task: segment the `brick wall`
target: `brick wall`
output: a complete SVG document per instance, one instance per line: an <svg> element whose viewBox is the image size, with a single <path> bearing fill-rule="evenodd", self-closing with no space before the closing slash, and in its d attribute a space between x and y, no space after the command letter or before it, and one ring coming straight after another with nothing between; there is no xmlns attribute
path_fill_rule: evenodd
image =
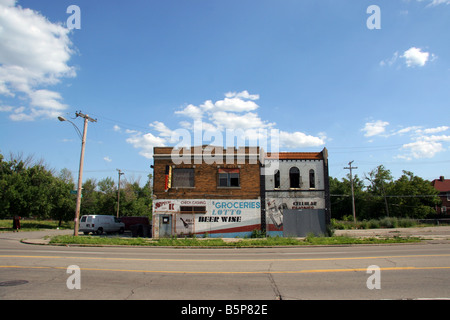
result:
<svg viewBox="0 0 450 320"><path fill-rule="evenodd" d="M206 150L205 147L198 147L187 149L174 150L170 147L156 147L154 150L154 181L153 192L157 199L258 199L260 196L260 162L257 156L259 148L218 149ZM166 170L166 166L170 166L174 169L190 168L194 168L194 188L171 188L165 191ZM239 169L240 183L240 187L219 187L219 169ZM197 155L207 155L218 156L217 160L212 163L212 158L201 158ZM172 151L184 159L183 163L172 157ZM223 157L219 156L221 152Z"/></svg>

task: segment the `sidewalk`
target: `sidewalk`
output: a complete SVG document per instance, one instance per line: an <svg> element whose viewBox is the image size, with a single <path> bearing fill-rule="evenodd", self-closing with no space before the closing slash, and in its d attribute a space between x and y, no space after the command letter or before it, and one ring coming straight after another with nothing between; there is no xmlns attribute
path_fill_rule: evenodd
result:
<svg viewBox="0 0 450 320"><path fill-rule="evenodd" d="M8 232L4 232L0 233L0 240L13 240L29 244L40 244L38 245L48 244L51 237L58 235L72 235L74 230L63 230L47 229L37 231L30 231Z"/></svg>
<svg viewBox="0 0 450 320"><path fill-rule="evenodd" d="M402 237L416 237L427 240L450 240L450 226L440 226L436 227L407 228L395 228L375 229L341 230L335 230L335 235L338 236L361 237L393 237L397 236Z"/></svg>

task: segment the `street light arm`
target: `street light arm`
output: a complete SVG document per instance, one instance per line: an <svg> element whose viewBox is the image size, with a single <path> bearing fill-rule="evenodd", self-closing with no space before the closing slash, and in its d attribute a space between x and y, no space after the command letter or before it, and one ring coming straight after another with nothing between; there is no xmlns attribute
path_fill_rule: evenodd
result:
<svg viewBox="0 0 450 320"><path fill-rule="evenodd" d="M82 139L82 135L80 130L79 129L72 121L68 120L65 118L61 116L58 116L58 120L62 122L66 121L72 124L72 125L75 129L77 133L80 138L81 139Z"/></svg>

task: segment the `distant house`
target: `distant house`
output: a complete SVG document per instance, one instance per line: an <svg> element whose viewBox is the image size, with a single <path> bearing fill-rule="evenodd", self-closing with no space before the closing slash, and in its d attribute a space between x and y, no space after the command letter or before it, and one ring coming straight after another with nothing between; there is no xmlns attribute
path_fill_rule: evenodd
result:
<svg viewBox="0 0 450 320"><path fill-rule="evenodd" d="M432 180L432 184L435 189L439 191L439 197L440 197L442 201L442 205L441 206L436 208L437 214L449 214L450 200L450 179L445 179L443 175L438 179Z"/></svg>

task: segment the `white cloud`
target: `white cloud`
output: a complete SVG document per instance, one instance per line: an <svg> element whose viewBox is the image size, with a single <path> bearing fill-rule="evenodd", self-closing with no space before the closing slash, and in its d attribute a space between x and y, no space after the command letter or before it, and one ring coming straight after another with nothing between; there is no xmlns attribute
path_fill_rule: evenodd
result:
<svg viewBox="0 0 450 320"><path fill-rule="evenodd" d="M174 113L180 115L194 119L201 119L203 116L203 111L198 107L191 104L190 104L182 110L177 111Z"/></svg>
<svg viewBox="0 0 450 320"><path fill-rule="evenodd" d="M380 61L380 66L392 66L396 65L400 58L404 60L405 65L408 67L424 67L429 61L433 61L437 58L435 54L428 52L424 51L420 48L415 47L411 47L400 55L397 50L391 58Z"/></svg>
<svg viewBox="0 0 450 320"><path fill-rule="evenodd" d="M450 127L446 126L441 126L439 127L426 129L422 131L427 134L437 133L445 131L447 131Z"/></svg>
<svg viewBox="0 0 450 320"><path fill-rule="evenodd" d="M315 137L310 135L307 135L301 132L297 132L289 133L284 131L280 131L280 146L288 148L296 148L313 147L320 146L325 144L324 138Z"/></svg>
<svg viewBox="0 0 450 320"><path fill-rule="evenodd" d="M145 134L138 132L127 139L126 138L126 142L132 144L134 148L142 150L139 153L139 154L149 159L151 159L153 155L153 148L156 146L165 146L166 140L160 137L157 137L150 133Z"/></svg>
<svg viewBox="0 0 450 320"><path fill-rule="evenodd" d="M434 157L437 153L443 151L443 147L441 143L434 141L428 141L420 140L415 142L414 142L403 145L402 149L409 150L409 151L414 158L430 158Z"/></svg>
<svg viewBox="0 0 450 320"><path fill-rule="evenodd" d="M250 94L247 90L240 92L229 92L225 94L225 99L214 102L208 100L198 106L190 104L182 109L174 112L175 114L190 118L195 121L202 120L203 130L210 131L232 129L239 129L266 128L274 125L262 120L255 111L260 107L253 101L259 99L259 95ZM179 123L184 128L193 128L193 124L189 124L186 120ZM162 130L157 127L154 128L162 133L168 129ZM160 123L159 126L164 125Z"/></svg>
<svg viewBox="0 0 450 320"><path fill-rule="evenodd" d="M62 99L61 95L57 92L46 90L37 90L29 94L31 100L30 105L36 107L47 110L61 111L66 109L67 105L62 104L59 100Z"/></svg>
<svg viewBox="0 0 450 320"><path fill-rule="evenodd" d="M211 115L211 119L216 126L221 130L229 129L230 130L241 129L266 128L271 127L272 125L264 121L255 113L249 112L250 113L240 114L230 112L218 111Z"/></svg>
<svg viewBox="0 0 450 320"><path fill-rule="evenodd" d="M385 127L389 125L389 122L378 120L374 122L369 122L365 124L365 127L361 130L365 132L364 136L369 137L377 135L379 135L385 132Z"/></svg>
<svg viewBox="0 0 450 320"><path fill-rule="evenodd" d="M404 152L395 156L395 158L408 160L424 158L431 158L440 152L445 151L444 143L450 142L450 135L434 135L434 134L446 131L450 129L448 126L440 126L432 128L425 128L422 126L411 126L399 129L393 130L389 133L385 133L387 127L390 123L379 120L378 121L366 123L365 127L361 130L365 132L366 137L381 135L386 138L395 137L393 136L401 137L405 136L410 138L410 142L401 144L402 146L400 150Z"/></svg>
<svg viewBox="0 0 450 320"><path fill-rule="evenodd" d="M399 56L398 52L395 52L391 58L389 59L384 60L380 62L381 67L382 66L387 66L385 65L391 66L396 62Z"/></svg>
<svg viewBox="0 0 450 320"><path fill-rule="evenodd" d="M220 100L215 103L215 106L217 110L225 111L238 112L245 112L257 110L258 106L255 102L242 100L241 98L236 97L234 98L225 98L224 100Z"/></svg>
<svg viewBox="0 0 450 320"><path fill-rule="evenodd" d="M410 159L414 158L418 159L423 158L433 158L436 154L445 150L443 143L450 142L450 135L438 135L440 136L432 135L430 136L425 134L435 133L444 131L449 128L445 126L440 127L422 130L417 130L416 133L420 135L411 138L415 141L403 145L401 149L410 152L406 155L400 156L406 159Z"/></svg>
<svg viewBox="0 0 450 320"><path fill-rule="evenodd" d="M15 108L11 106L0 106L0 112L10 112L14 110Z"/></svg>
<svg viewBox="0 0 450 320"><path fill-rule="evenodd" d="M253 100L257 100L261 97L257 94L253 95L251 94L246 90L243 91L238 93L234 92L229 92L225 94L226 98L240 98Z"/></svg>
<svg viewBox="0 0 450 320"><path fill-rule="evenodd" d="M140 132L136 130L127 129L126 128L125 133L130 134L135 134Z"/></svg>
<svg viewBox="0 0 450 320"><path fill-rule="evenodd" d="M431 7L440 5L441 4L445 4L449 5L450 4L450 0L418 0L419 2L423 2L425 1L430 3L426 6L428 7Z"/></svg>
<svg viewBox="0 0 450 320"><path fill-rule="evenodd" d="M406 61L405 61L407 66L410 67L416 67L414 66L424 67L428 60L429 60L430 54L429 52L422 52L422 49L414 47L409 48L411 49L406 50L402 56Z"/></svg>
<svg viewBox="0 0 450 320"><path fill-rule="evenodd" d="M155 121L149 125L155 129L155 130L159 132L161 137L171 137L173 133L173 131L168 128L165 124L159 121Z"/></svg>
<svg viewBox="0 0 450 320"><path fill-rule="evenodd" d="M14 120L34 120L41 117L55 117L68 107L61 102L62 98L57 92L41 88L60 83L61 78L72 77L76 75L75 69L67 64L74 52L71 48L72 44L69 37L70 31L60 24L52 23L38 12L18 6L12 0L0 0L0 95L21 99L22 105L24 98L29 100L29 106L20 112L15 112L9 117Z"/></svg>
<svg viewBox="0 0 450 320"><path fill-rule="evenodd" d="M147 133L149 134L135 133L126 140L136 148L141 149L140 154L149 158L153 155L153 147L166 145L187 146L205 144L210 144L226 146L235 146L235 138L239 143L260 144L272 144L265 147L296 148L321 146L325 143L326 135L323 131L318 137L299 132L288 132L275 129L276 124L262 119L257 112L260 106L253 101L260 99L258 94L250 94L247 90L240 92L229 92L225 94L225 99L215 101L207 100L198 106L190 104L175 112L176 115L186 118L179 122L180 128L173 130L160 121L155 121L149 125L157 134ZM279 133L273 135L273 130Z"/></svg>
<svg viewBox="0 0 450 320"><path fill-rule="evenodd" d="M107 156L103 158L103 160L109 163L113 161L112 160L110 157Z"/></svg>
<svg viewBox="0 0 450 320"><path fill-rule="evenodd" d="M395 131L397 132L392 133L392 135L400 135L412 132L415 132L421 129L423 127L419 126L411 126Z"/></svg>
<svg viewBox="0 0 450 320"><path fill-rule="evenodd" d="M227 93L225 99L219 100L214 103L210 100L205 101L204 103L199 106L197 106L190 104L181 110L176 111L175 114L185 116L197 120L201 119L205 116L211 117L211 115L218 111L235 112L237 113L254 111L260 107L253 101L247 101L250 100L256 100L260 95L252 95L245 91L237 93L233 92L231 93Z"/></svg>

